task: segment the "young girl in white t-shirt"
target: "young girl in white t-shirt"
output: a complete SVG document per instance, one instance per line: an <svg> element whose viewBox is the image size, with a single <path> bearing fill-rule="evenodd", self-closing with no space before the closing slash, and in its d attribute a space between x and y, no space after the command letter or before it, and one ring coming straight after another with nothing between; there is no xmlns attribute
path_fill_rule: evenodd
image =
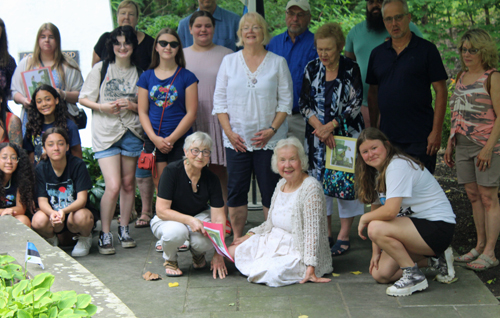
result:
<svg viewBox="0 0 500 318"><path fill-rule="evenodd" d="M364 228L367 227L367 234L372 241L373 251L369 272L378 283L396 283L386 289L386 294L393 296L408 296L414 292L426 289L428 285L425 276L418 268L429 266L439 270L437 281L450 283L454 279L453 254L450 246L455 226L455 216L446 195L436 180L419 161L407 155L392 145L381 131L375 128L366 128L359 136L357 142L357 155L355 171L356 185L356 192L360 201L366 204L371 203L371 212L365 213L360 219L358 231L361 238L366 239L363 233Z"/></svg>

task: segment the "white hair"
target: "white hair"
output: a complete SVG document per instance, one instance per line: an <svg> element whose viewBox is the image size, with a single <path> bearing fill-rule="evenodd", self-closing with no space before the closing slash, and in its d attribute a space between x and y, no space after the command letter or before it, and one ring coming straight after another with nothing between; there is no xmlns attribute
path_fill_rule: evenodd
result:
<svg viewBox="0 0 500 318"><path fill-rule="evenodd" d="M199 132L195 132L187 137L186 138L183 146L184 150L188 151L191 146L196 143L199 143L199 146L204 146L211 150L213 142L210 136L206 133L198 131Z"/></svg>
<svg viewBox="0 0 500 318"><path fill-rule="evenodd" d="M408 5L406 0L384 0L382 4L381 12L383 17L384 15L384 9L385 5L386 5L393 2L399 2L403 5L404 13L407 14L409 13L409 10Z"/></svg>
<svg viewBox="0 0 500 318"><path fill-rule="evenodd" d="M308 167L308 158L305 153L304 148L301 142L295 137L293 136L279 141L274 149L273 155L271 159L271 167L273 172L278 173L277 163L278 157L277 152L283 148L292 146L296 148L299 159L301 163L301 168L303 172L307 171Z"/></svg>

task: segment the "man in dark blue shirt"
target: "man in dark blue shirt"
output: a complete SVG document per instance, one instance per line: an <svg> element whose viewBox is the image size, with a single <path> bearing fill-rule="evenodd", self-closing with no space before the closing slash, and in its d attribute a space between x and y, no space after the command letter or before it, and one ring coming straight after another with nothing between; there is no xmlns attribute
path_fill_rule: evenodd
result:
<svg viewBox="0 0 500 318"><path fill-rule="evenodd" d="M441 57L435 45L419 37L410 31L409 25L411 20L407 5L405 0L384 1L382 9L385 25L391 37L388 41L377 47L372 51L369 61L366 81L370 86L368 94L368 103L371 125L377 128L378 117L380 112L380 128L388 137L392 144L397 146L410 155L420 160L430 172L434 172L436 160L436 154L440 147L441 141L442 126L446 109L447 94L446 83L447 75L443 65ZM434 111L432 105L431 84L436 94Z"/></svg>
<svg viewBox="0 0 500 318"><path fill-rule="evenodd" d="M272 52L285 58L291 73L293 84L293 92L294 96L292 114L287 117L289 130L288 134L297 137L303 144L305 140L305 130L306 124L305 119L300 115L298 103L303 80L304 69L308 62L317 58L318 56L314 46L314 34L307 29L311 19L309 0L290 0L286 7L286 19L287 31L273 38L268 45L267 49Z"/></svg>

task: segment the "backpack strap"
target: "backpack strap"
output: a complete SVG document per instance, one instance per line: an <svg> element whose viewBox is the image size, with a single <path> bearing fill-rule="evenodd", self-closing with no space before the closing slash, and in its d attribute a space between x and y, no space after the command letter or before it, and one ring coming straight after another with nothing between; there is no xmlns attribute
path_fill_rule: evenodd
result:
<svg viewBox="0 0 500 318"><path fill-rule="evenodd" d="M490 90L491 92L491 78L493 73L498 72L500 73L500 71L495 70L493 71L489 74L487 79L486 82L486 90L489 95L491 95Z"/></svg>
<svg viewBox="0 0 500 318"><path fill-rule="evenodd" d="M103 62L102 66L101 71L100 83L99 88L101 87L106 75L109 65L109 60L107 59L106 58Z"/></svg>

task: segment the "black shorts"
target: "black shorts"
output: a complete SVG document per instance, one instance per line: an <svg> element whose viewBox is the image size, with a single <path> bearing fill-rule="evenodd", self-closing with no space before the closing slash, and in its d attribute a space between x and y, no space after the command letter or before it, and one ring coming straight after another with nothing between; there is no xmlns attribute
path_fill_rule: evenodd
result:
<svg viewBox="0 0 500 318"><path fill-rule="evenodd" d="M455 224L448 223L443 221L430 221L425 219L421 219L415 218L410 217L410 219L423 239L432 250L434 251L435 255L428 255L431 256L438 256L444 252L450 245L453 237L454 232Z"/></svg>
<svg viewBox="0 0 500 318"><path fill-rule="evenodd" d="M165 154L157 149L156 152L156 162L165 162L170 163L182 159L184 155L183 147L184 145L185 137L181 137L180 139L175 142L173 148L169 153ZM145 133L144 142L144 149L146 153L152 153L155 148L154 144Z"/></svg>

